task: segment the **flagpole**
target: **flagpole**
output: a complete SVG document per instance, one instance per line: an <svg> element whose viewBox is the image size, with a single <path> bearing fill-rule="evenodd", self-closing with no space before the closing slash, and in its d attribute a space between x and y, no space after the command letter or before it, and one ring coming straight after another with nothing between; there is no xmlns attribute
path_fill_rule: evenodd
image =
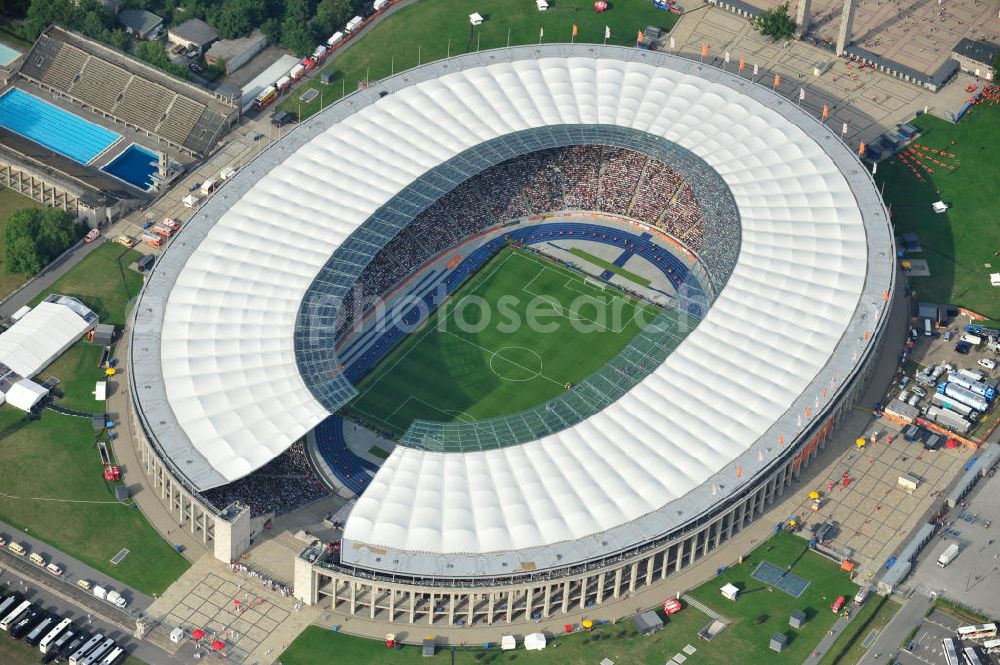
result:
<svg viewBox="0 0 1000 665"><path fill-rule="evenodd" d="M451 39L449 36L448 42L447 53L447 57L450 58L450 51Z"/></svg>
<svg viewBox="0 0 1000 665"><path fill-rule="evenodd" d="M507 46L509 49L510 45L511 28L509 25L508 29L507 42Z"/></svg>
<svg viewBox="0 0 1000 665"><path fill-rule="evenodd" d="M418 44L418 68L421 64L421 51L422 45Z"/></svg>

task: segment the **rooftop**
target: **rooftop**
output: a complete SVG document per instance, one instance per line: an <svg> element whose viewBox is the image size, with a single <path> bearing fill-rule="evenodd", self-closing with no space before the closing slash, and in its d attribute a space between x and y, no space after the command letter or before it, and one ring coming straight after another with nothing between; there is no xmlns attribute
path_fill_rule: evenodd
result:
<svg viewBox="0 0 1000 665"><path fill-rule="evenodd" d="M219 34L217 30L203 20L196 18L192 18L168 30L168 34L185 41L194 43L200 46L207 44L217 39Z"/></svg>
<svg viewBox="0 0 1000 665"><path fill-rule="evenodd" d="M148 11L140 9L125 9L120 12L117 17L117 21L122 25L136 32L143 34L147 34L163 23L163 19L159 16Z"/></svg>

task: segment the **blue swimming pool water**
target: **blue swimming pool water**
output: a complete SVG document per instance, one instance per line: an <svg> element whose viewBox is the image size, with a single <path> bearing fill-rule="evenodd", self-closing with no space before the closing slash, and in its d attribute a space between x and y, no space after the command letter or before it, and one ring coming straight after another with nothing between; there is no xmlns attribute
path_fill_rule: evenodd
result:
<svg viewBox="0 0 1000 665"><path fill-rule="evenodd" d="M153 176L157 171L158 156L153 152L137 144L132 144L101 169L119 178L144 190L148 190L153 184Z"/></svg>
<svg viewBox="0 0 1000 665"><path fill-rule="evenodd" d="M119 139L120 135L55 106L17 88L13 88L0 98L0 125L57 152L84 164L88 163Z"/></svg>
<svg viewBox="0 0 1000 665"><path fill-rule="evenodd" d="M4 66L10 63L18 57L21 53L21 52L4 44L0 44L0 66Z"/></svg>

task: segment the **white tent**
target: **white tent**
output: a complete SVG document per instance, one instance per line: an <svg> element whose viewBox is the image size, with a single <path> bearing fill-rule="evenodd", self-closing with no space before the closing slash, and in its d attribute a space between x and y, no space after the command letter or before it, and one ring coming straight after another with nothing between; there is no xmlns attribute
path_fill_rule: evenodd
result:
<svg viewBox="0 0 1000 665"><path fill-rule="evenodd" d="M6 401L12 405L25 411L29 411L48 394L49 390L34 382L27 379L22 379L13 385L6 394Z"/></svg>
<svg viewBox="0 0 1000 665"><path fill-rule="evenodd" d="M524 641L525 650L543 650L546 646L546 639L544 634L539 632L540 633L532 633L525 636Z"/></svg>
<svg viewBox="0 0 1000 665"><path fill-rule="evenodd" d="M53 361L82 336L97 321L97 316L79 301L71 297L52 295L26 314L10 328L0 335L0 362L21 376L29 379Z"/></svg>
<svg viewBox="0 0 1000 665"><path fill-rule="evenodd" d="M739 589L735 585L731 583L726 583L720 590L723 596L728 599L734 601L738 599Z"/></svg>
<svg viewBox="0 0 1000 665"><path fill-rule="evenodd" d="M991 273L990 276L991 286L1000 286L1000 273Z"/></svg>
<svg viewBox="0 0 1000 665"><path fill-rule="evenodd" d="M510 635L503 635L501 639L501 650L512 650L516 648L516 640L514 636Z"/></svg>
<svg viewBox="0 0 1000 665"><path fill-rule="evenodd" d="M538 11L546 11L549 5L546 0L536 0L536 6Z"/></svg>
<svg viewBox="0 0 1000 665"><path fill-rule="evenodd" d="M107 381L99 381L95 383L95 389L94 393L96 401L105 401L107 394Z"/></svg>
<svg viewBox="0 0 1000 665"><path fill-rule="evenodd" d="M11 315L11 320L15 322L21 319L26 314L31 311L31 307L25 305L18 309L15 313Z"/></svg>
<svg viewBox="0 0 1000 665"><path fill-rule="evenodd" d="M477 26L481 24L485 19L477 12L469 15L470 22L473 26Z"/></svg>
<svg viewBox="0 0 1000 665"><path fill-rule="evenodd" d="M946 212L949 206L942 201L939 201L932 203L932 207L935 213L940 214Z"/></svg>
<svg viewBox="0 0 1000 665"><path fill-rule="evenodd" d="M187 207L193 207L199 202L199 197L193 194L189 194L183 198L183 204Z"/></svg>

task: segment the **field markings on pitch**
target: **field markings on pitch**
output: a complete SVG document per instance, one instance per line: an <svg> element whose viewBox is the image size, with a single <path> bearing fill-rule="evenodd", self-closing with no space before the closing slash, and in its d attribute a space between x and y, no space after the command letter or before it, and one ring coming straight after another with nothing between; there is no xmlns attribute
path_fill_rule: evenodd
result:
<svg viewBox="0 0 1000 665"><path fill-rule="evenodd" d="M441 331L467 343L487 353L491 359L499 354L499 350L495 351L486 348L468 339L447 330ZM539 370L534 378L543 378L559 386L564 386L568 382L558 380L548 376ZM535 372L536 370L522 365L500 355L500 359L528 372ZM495 376L496 374L502 381L511 382L498 374L494 371Z"/></svg>
<svg viewBox="0 0 1000 665"><path fill-rule="evenodd" d="M353 402L359 402L364 398L385 378L390 375L395 368L401 362L415 349L423 342L424 338L438 327L438 323L434 320L439 317L428 317L419 333L419 337L412 342L407 349L394 358L391 365L380 369L377 377L364 391L355 396ZM459 304L467 298L474 294L486 279L495 273L515 254L511 253L495 266L487 273L480 274L473 277L474 288L457 303L452 310L457 309ZM384 423L389 424L387 420L379 418L359 408L358 411ZM447 298L436 311L439 316L442 309L448 304ZM419 331L415 331L408 334L413 334ZM478 283L474 282L478 279Z"/></svg>
<svg viewBox="0 0 1000 665"><path fill-rule="evenodd" d="M533 260L540 268L539 272L522 287L522 291L531 296L554 305L560 310L559 315L567 320L580 322L585 321L599 328L605 332L616 334L623 333L628 324L632 322L638 323L640 308L631 301L616 293L612 292L611 299L620 301L631 307L633 312L630 322L621 321L621 328L610 328L603 324L574 312L568 307L559 301L556 297L531 291L529 287L543 274L548 271L553 272L561 277L565 275L537 260ZM597 304L603 302L606 308L615 306L608 301L607 295L602 293L602 298L574 287L582 281L571 277L566 277L566 281L561 287L567 290L573 291L591 299Z"/></svg>

